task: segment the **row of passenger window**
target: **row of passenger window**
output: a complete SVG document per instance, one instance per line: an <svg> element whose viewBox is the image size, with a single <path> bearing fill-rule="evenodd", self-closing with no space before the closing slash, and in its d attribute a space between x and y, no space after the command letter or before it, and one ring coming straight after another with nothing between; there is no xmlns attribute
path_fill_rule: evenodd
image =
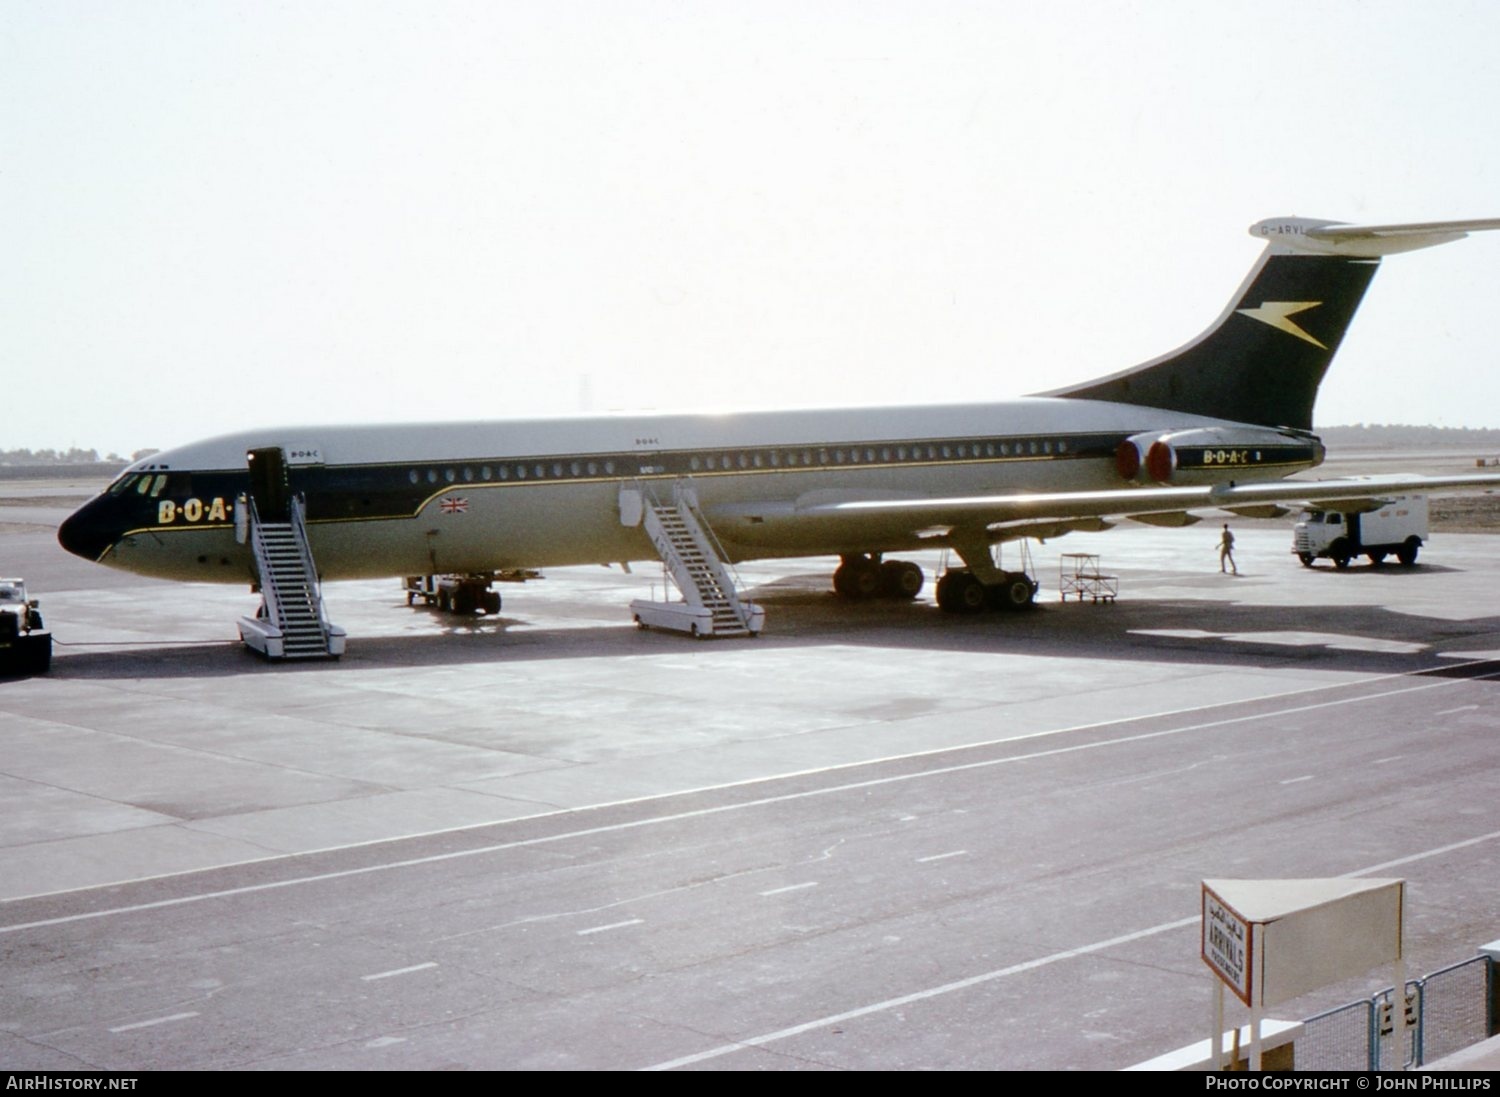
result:
<svg viewBox="0 0 1500 1097"><path fill-rule="evenodd" d="M690 457L689 468L694 471L731 470L770 467L805 467L850 464L882 464L944 460L963 460L1004 457L1047 456L1067 453L1067 440L1032 440L992 441L938 444L932 443L895 446L772 450Z"/></svg>
<svg viewBox="0 0 1500 1097"><path fill-rule="evenodd" d="M1061 455L1068 452L1067 440L1026 439L1010 441L981 441L957 443L933 443L880 446L756 450L689 456L686 471L718 471L937 461ZM612 459L586 460L577 459L568 461L540 461L408 470L411 484L461 483L612 476L616 474L617 462ZM679 455L667 455L663 459L669 463L640 471L681 471Z"/></svg>
<svg viewBox="0 0 1500 1097"><path fill-rule="evenodd" d="M570 462L561 461L474 466L450 467L444 469L410 470L408 476L411 484L418 484L424 480L430 484L467 482L481 482L536 479L556 479L613 475L617 469L615 460L591 461L574 460Z"/></svg>

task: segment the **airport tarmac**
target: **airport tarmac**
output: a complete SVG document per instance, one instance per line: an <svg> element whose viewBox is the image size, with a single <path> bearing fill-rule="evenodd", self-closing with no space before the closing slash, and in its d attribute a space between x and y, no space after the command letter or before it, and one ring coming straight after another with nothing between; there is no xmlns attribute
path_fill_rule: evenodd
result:
<svg viewBox="0 0 1500 1097"><path fill-rule="evenodd" d="M71 559L51 539L71 490L54 486L0 506L0 572L25 576L58 641L51 675L0 683L5 742L0 771L0 1067L13 1069L290 1068L1116 1068L1202 1038L1211 984L1197 953L1199 882L1206 877L1392 875L1408 879L1407 964L1412 976L1467 957L1500 935L1500 810L1495 793L1500 643L1495 536L1436 534L1417 568L1301 568L1289 553L1290 523L1234 523L1241 577L1218 574L1216 524L1067 536L1036 550L1041 606L1030 614L951 618L924 597L915 604L841 604L827 590L832 561L755 562L739 570L769 616L761 639L707 642L634 629L626 604L661 584L660 569L565 569L504 591L500 616L461 620L406 606L395 581L330 584L329 615L350 633L341 662L268 666L239 647L233 621L256 605L245 588L159 583ZM1060 553L1095 552L1121 589L1114 606L1057 602ZM1277 1011L1295 1018L1377 989L1379 973Z"/></svg>

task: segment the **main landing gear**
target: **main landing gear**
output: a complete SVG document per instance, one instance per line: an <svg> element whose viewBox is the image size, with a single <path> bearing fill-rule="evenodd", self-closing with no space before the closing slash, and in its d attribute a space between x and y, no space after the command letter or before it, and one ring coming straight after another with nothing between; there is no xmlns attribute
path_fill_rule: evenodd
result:
<svg viewBox="0 0 1500 1097"><path fill-rule="evenodd" d="M942 611L958 614L970 614L988 610L1020 610L1030 608L1034 603L1039 585L1027 574L1020 572L1000 572L1000 582L984 584L969 568L949 569L940 578L936 587L937 604Z"/></svg>
<svg viewBox="0 0 1500 1097"><path fill-rule="evenodd" d="M474 615L482 612L489 616L498 615L502 606L501 594L492 588L494 576L482 574L471 575L417 576L407 577L403 584L407 605L412 607L418 600L430 607L435 605L442 611L464 616Z"/></svg>
<svg viewBox="0 0 1500 1097"><path fill-rule="evenodd" d="M1025 571L1012 572L992 567L987 570L987 581L982 581L969 567L947 569L936 584L936 600L940 609L952 613L975 613L987 610L1016 610L1028 608L1034 604L1038 589L1036 581ZM883 561L878 554L845 555L832 578L837 595L849 600L887 599L914 600L924 588L924 575L920 566L908 561Z"/></svg>
<svg viewBox="0 0 1500 1097"><path fill-rule="evenodd" d="M834 573L833 582L836 593L847 600L881 599L914 600L924 587L924 575L919 565L906 561L882 561L879 554L843 556L841 565Z"/></svg>

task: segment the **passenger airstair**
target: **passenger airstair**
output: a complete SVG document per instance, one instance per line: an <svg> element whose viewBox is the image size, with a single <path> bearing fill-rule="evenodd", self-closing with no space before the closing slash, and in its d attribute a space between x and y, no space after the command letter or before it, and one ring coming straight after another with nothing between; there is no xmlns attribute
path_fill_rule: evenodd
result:
<svg viewBox="0 0 1500 1097"><path fill-rule="evenodd" d="M243 642L271 660L292 659L338 658L345 649L345 630L329 623L324 612L316 567L307 540L301 498L291 499L286 522L261 521L252 498L244 497L239 505L248 507L250 540L263 601L256 617L240 617L239 630Z"/></svg>
<svg viewBox="0 0 1500 1097"><path fill-rule="evenodd" d="M764 623L764 610L739 598L733 578L707 522L697 508L692 490L680 483L674 486L672 501L664 503L648 493L644 498L643 523L683 601L636 600L630 604L638 626L681 630L701 638L758 635Z"/></svg>

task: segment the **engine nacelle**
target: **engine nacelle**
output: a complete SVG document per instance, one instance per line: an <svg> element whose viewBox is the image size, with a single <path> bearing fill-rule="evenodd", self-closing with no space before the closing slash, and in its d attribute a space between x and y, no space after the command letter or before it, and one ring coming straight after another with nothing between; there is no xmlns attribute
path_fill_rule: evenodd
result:
<svg viewBox="0 0 1500 1097"><path fill-rule="evenodd" d="M1134 480L1139 475L1161 484L1194 485L1277 479L1321 464L1327 450L1315 436L1255 427L1212 427L1185 430L1159 435L1146 444L1148 436L1138 435L1123 441L1116 451L1116 464L1122 476L1133 463L1136 473L1125 478ZM1127 449L1136 455L1134 463Z"/></svg>

